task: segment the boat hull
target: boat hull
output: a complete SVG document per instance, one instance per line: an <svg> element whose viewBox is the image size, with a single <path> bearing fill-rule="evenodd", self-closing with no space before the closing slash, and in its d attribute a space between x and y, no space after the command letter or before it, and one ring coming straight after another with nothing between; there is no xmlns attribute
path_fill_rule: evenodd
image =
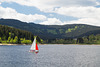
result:
<svg viewBox="0 0 100 67"><path fill-rule="evenodd" d="M38 53L40 51L36 50L31 50L28 52Z"/></svg>

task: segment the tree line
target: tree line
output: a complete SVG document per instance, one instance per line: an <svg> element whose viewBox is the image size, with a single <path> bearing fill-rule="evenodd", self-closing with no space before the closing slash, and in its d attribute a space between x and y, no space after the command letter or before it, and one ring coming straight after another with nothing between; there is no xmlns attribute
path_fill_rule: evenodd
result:
<svg viewBox="0 0 100 67"><path fill-rule="evenodd" d="M94 35L93 34L91 35L78 38L74 38L72 39L73 38L65 39L57 39L45 40L44 43L48 43L57 44L100 44L100 34Z"/></svg>
<svg viewBox="0 0 100 67"><path fill-rule="evenodd" d="M1 25L0 26L0 43L5 43L20 44L31 44L34 39L34 37L33 33L26 31L14 28L9 26ZM62 38L58 39L57 38L55 39L50 39L42 40L38 35L37 38L37 42L45 44L44 43L60 44L100 44L100 34L94 35L93 34L92 35L76 38L70 38L60 39Z"/></svg>
<svg viewBox="0 0 100 67"><path fill-rule="evenodd" d="M6 43L19 44L31 44L34 38L34 35L30 32L18 29L11 27L3 25L0 25L0 43ZM38 43L39 42L41 41L40 37L37 36Z"/></svg>

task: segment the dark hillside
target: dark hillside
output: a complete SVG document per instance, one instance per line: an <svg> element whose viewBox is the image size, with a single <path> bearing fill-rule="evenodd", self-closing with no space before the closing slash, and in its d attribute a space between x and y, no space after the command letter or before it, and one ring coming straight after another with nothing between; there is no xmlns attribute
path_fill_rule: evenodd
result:
<svg viewBox="0 0 100 67"><path fill-rule="evenodd" d="M96 35L96 34L100 34L100 27L93 26L89 25L82 24L78 24L64 25L43 25L31 23L22 22L18 20L10 19L0 19L0 24L5 25L6 25L20 29L32 32L34 35L38 35L39 36L43 39L54 39L59 38L57 39L66 38L64 39L70 38L74 38L86 36L93 34Z"/></svg>

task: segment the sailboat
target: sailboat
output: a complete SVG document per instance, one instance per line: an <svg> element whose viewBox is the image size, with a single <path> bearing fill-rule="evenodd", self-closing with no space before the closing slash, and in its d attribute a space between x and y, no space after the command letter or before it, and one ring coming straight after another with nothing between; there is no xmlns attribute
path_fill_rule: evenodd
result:
<svg viewBox="0 0 100 67"><path fill-rule="evenodd" d="M39 51L38 46L36 42L36 37L35 37L31 47L29 52L31 52L38 53Z"/></svg>

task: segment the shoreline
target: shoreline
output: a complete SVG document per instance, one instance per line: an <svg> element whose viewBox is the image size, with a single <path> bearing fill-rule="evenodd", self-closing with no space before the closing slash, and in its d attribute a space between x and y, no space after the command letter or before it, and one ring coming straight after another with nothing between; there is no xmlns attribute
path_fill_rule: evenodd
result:
<svg viewBox="0 0 100 67"><path fill-rule="evenodd" d="M42 45L100 45L100 44L39 44Z"/></svg>
<svg viewBox="0 0 100 67"><path fill-rule="evenodd" d="M37 44L40 45L100 45L100 44ZM32 45L30 44L10 44L0 43L0 45Z"/></svg>
<svg viewBox="0 0 100 67"><path fill-rule="evenodd" d="M4 44L0 43L0 45L32 45L30 44Z"/></svg>

